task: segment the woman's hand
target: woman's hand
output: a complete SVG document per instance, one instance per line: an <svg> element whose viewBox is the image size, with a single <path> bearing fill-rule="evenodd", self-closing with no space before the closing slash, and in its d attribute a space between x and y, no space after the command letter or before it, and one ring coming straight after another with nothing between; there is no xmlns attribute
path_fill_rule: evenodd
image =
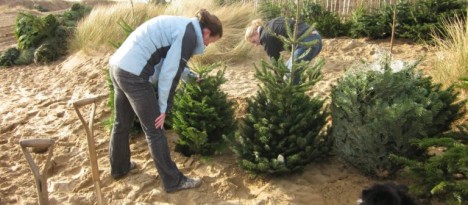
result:
<svg viewBox="0 0 468 205"><path fill-rule="evenodd" d="M156 118L155 123L155 125L156 129L161 128L159 129L164 129L164 123L166 115L166 113L162 113Z"/></svg>

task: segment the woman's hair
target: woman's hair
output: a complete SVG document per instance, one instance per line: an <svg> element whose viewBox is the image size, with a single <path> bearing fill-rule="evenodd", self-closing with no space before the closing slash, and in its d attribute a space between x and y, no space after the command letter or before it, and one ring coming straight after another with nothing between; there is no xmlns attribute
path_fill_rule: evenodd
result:
<svg viewBox="0 0 468 205"><path fill-rule="evenodd" d="M250 25L246 28L246 32L244 37L248 42L248 39L254 35L257 31L258 27L263 26L263 22L262 19L256 19L252 21Z"/></svg>
<svg viewBox="0 0 468 205"><path fill-rule="evenodd" d="M210 36L217 36L222 37L223 33L222 23L221 22L217 16L211 14L205 9L199 9L201 10L197 11L196 16L198 19L203 30L203 28L205 28L209 29L211 32Z"/></svg>

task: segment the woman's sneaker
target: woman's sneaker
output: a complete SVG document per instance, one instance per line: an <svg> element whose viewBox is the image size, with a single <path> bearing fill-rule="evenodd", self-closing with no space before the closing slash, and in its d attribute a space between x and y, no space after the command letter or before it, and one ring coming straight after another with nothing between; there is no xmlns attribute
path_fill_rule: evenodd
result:
<svg viewBox="0 0 468 205"><path fill-rule="evenodd" d="M187 180L183 183L182 184L180 187L181 190L184 189L196 188L200 186L202 182L200 179L197 179L187 178Z"/></svg>
<svg viewBox="0 0 468 205"><path fill-rule="evenodd" d="M182 190L196 188L200 186L202 182L201 179L197 179L188 178L187 177L185 181L181 183L180 187L177 188L177 189L169 191L166 192L170 193L175 192Z"/></svg>

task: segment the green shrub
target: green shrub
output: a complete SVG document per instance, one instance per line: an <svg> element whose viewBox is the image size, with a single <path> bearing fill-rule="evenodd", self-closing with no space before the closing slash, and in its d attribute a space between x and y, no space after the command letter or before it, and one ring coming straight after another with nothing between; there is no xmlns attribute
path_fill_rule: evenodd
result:
<svg viewBox="0 0 468 205"><path fill-rule="evenodd" d="M442 21L448 19L458 16L466 15L466 3L458 0L418 0L412 3L401 1L396 4L396 14L395 37L400 38L404 38L419 42L431 42L435 31L439 35L443 35L442 30ZM354 38L361 37L368 37L372 39L386 38L391 35L393 19L393 12L395 8L393 5L386 5L376 12L370 13L362 8L356 10L352 13L351 24L352 24L348 35Z"/></svg>
<svg viewBox="0 0 468 205"><path fill-rule="evenodd" d="M35 49L33 48L28 49L20 50L20 53L18 57L15 61L14 64L17 65L26 65L31 64L34 60L34 55Z"/></svg>
<svg viewBox="0 0 468 205"><path fill-rule="evenodd" d="M26 13L19 13L16 19L14 33L18 43L18 47L20 51L20 57L17 61L15 58L12 62L16 64L27 64L32 62L32 55L35 63L47 63L55 60L67 53L68 45L67 39L70 35L74 28L75 22L82 18L85 15L90 12L91 8L77 3L69 10L60 15L55 15L51 14L40 17Z"/></svg>
<svg viewBox="0 0 468 205"><path fill-rule="evenodd" d="M88 6L77 3L73 4L70 10L64 12L63 14L57 16L61 25L63 25L67 27L74 27L76 26L76 22L81 19L86 15L89 14L92 8Z"/></svg>
<svg viewBox="0 0 468 205"><path fill-rule="evenodd" d="M394 72L388 62L382 62L382 70L357 69L359 71L349 71L339 80L337 85L332 88L331 99L331 111L333 131L332 133L338 155L345 160L367 174L381 176L383 177L393 173L398 167L391 164L388 159L389 154L396 154L404 156L415 154L416 149L410 146L409 140L439 135L443 132L450 130L451 123L463 116L463 102L457 102L457 94L452 87L442 91L440 84L433 84L430 77L426 77L415 71L417 63L405 66L400 72Z"/></svg>
<svg viewBox="0 0 468 205"><path fill-rule="evenodd" d="M324 13L319 17L321 18L313 18L309 24L314 24L322 37L329 38L344 36L348 35L350 27L350 24L346 22L343 23L340 19L335 13L324 11Z"/></svg>
<svg viewBox="0 0 468 205"><path fill-rule="evenodd" d="M301 14L302 20L310 25L314 25L317 30L318 30L322 37L329 38L343 36L348 34L349 26L345 23L342 22L340 18L336 13L324 10L322 6L319 4L314 3L310 1L305 1L302 3ZM289 10L293 11L297 9L297 5L293 3L289 3Z"/></svg>
<svg viewBox="0 0 468 205"><path fill-rule="evenodd" d="M391 6L385 6L380 10L376 12L369 13L363 9L358 9L352 13L352 17L350 21L351 27L349 31L349 35L354 38L365 37L372 39L378 39L385 38L391 36L391 30L393 14L392 13Z"/></svg>
<svg viewBox="0 0 468 205"><path fill-rule="evenodd" d="M193 79L182 85L175 95L172 116L174 131L179 134L179 138L176 142L176 151L180 152L187 156L194 154L206 156L215 154L227 146L225 139L233 139L235 127L234 120L233 102L227 100L227 94L221 91L220 87L226 80L224 77L224 70L219 70L216 76L208 76L208 73L216 67L215 64L210 66L202 66L195 68L202 80L201 82L197 82Z"/></svg>
<svg viewBox="0 0 468 205"><path fill-rule="evenodd" d="M21 49L37 48L48 35L47 33L47 29L40 17L35 16L31 14L23 13L19 13L16 19L14 34L18 42L18 48Z"/></svg>
<svg viewBox="0 0 468 205"><path fill-rule="evenodd" d="M427 150L426 155L422 158L407 157L391 155L390 159L405 166L402 174L412 178L411 183L410 190L418 196L422 198L435 198L439 201L444 201L448 204L455 204L460 205L468 203L468 158L468 123L463 126L458 126L458 130L452 131L436 138L413 139L411 143L423 150Z"/></svg>
<svg viewBox="0 0 468 205"><path fill-rule="evenodd" d="M304 1L300 9L301 20L309 25L314 26L321 35L323 37L329 38L343 36L348 34L349 26L347 23L343 23L337 14L329 11L324 10L321 5L308 1ZM290 17L294 15L291 11L297 11L297 5L292 2L281 3L269 2L260 3L259 12L266 22L267 21L279 16L286 16Z"/></svg>
<svg viewBox="0 0 468 205"><path fill-rule="evenodd" d="M59 56L58 50L56 44L53 42L49 41L42 44L35 50L34 55L34 61L36 64L43 63L48 63L53 61L57 59Z"/></svg>
<svg viewBox="0 0 468 205"><path fill-rule="evenodd" d="M457 16L466 16L466 1L454 0L417 0L415 4L409 7L408 11L399 16L399 28L398 37L410 39L414 41L425 42L432 42L434 32L438 32L437 34L441 35L440 31L442 31L442 21L444 20L453 18Z"/></svg>
<svg viewBox="0 0 468 205"><path fill-rule="evenodd" d="M1 53L0 54L0 66L10 66L14 65L15 60L19 57L20 53L18 49L14 47L12 48L10 48L5 51Z"/></svg>

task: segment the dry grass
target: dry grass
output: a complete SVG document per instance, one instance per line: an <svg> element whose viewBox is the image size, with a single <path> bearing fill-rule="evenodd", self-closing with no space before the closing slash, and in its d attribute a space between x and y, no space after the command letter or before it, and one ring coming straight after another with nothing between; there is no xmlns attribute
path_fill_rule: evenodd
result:
<svg viewBox="0 0 468 205"><path fill-rule="evenodd" d="M219 61L230 62L235 62L247 59L252 56L259 56L251 54L256 50L252 49L252 45L244 40L245 29L250 22L257 17L255 15L255 11L253 6L249 4L235 4L228 6L218 7L212 10L212 13L219 17L223 24L223 37L217 42L207 47L206 52L204 55L194 57L195 60L203 64L207 64Z"/></svg>
<svg viewBox="0 0 468 205"><path fill-rule="evenodd" d="M107 5L94 7L90 14L81 21L77 26L75 36L70 43L70 49L73 51L77 51L82 50L86 52L93 51L111 51L116 48L112 47L112 43L119 43L124 41L126 34L123 29L119 26L118 22L122 20L128 23L131 27L135 28L148 19L163 13L165 7L158 6L151 4L134 4L133 7L128 3L120 3L118 4Z"/></svg>
<svg viewBox="0 0 468 205"><path fill-rule="evenodd" d="M126 34L118 24L119 18L130 24L133 29L148 19L160 15L175 15L193 17L200 8L206 8L209 12L218 16L222 22L224 31L222 39L215 43L208 46L204 55L192 57L191 62L206 64L220 61L227 62L232 62L242 60L252 56L251 52L255 50L251 45L244 42L243 37L245 28L253 19L257 18L253 4L237 4L226 6L218 6L211 0L205 1L176 1L166 6L159 6L152 4L134 4L133 10L130 3L120 3L112 5L95 7L92 11L89 16L79 23L76 32L75 38L71 40L71 47L72 51L84 50L85 52L98 51L112 52L115 48L110 44L124 41Z"/></svg>
<svg viewBox="0 0 468 205"><path fill-rule="evenodd" d="M435 65L434 69L429 73L435 81L441 83L445 86L451 85L459 81L462 76L468 77L468 18L464 19L459 18L454 20L444 22L444 28L448 34L445 39L436 38L436 45L440 51L439 59ZM461 97L464 98L468 97L468 91L465 89L461 91Z"/></svg>

